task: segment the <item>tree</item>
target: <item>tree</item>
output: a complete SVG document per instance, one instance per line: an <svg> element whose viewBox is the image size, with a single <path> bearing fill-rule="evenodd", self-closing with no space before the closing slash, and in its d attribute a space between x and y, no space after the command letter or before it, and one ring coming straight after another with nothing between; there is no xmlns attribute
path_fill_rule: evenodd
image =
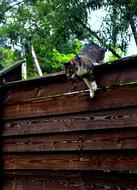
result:
<svg viewBox="0 0 137 190"><path fill-rule="evenodd" d="M135 0L127 0L129 1L123 0L124 1L116 0L118 1L112 0L108 0L107 2L106 0L105 8L107 12L106 16L104 17L104 21L102 25L101 32L104 38L106 38L111 47L117 48L118 47L123 51L125 51L127 47L130 40L131 36L134 36L135 42L137 46L137 29L136 31L137 25L136 23L137 19L137 1Z"/></svg>
<svg viewBox="0 0 137 190"><path fill-rule="evenodd" d="M132 36L133 34L136 42L137 32L136 28L137 12L137 1L135 0L126 1L117 0L119 1L111 0L101 1L97 1L91 0L93 1L78 1L77 6L77 10L74 3L74 5L68 9L68 6L65 12L68 17L67 23L69 23L74 32L76 34L77 38L83 39L87 38L89 40L99 43L104 46L116 56L114 57L120 58L119 50L120 50L126 53L126 52L131 35ZM96 30L88 24L88 17L90 13L92 16L92 11L94 11L94 9L97 9L100 8L106 11L106 13L102 20L102 27L98 30ZM82 18L80 8L83 9L84 14ZM72 21L70 24L68 20ZM132 30L131 32L130 27L131 25Z"/></svg>
<svg viewBox="0 0 137 190"><path fill-rule="evenodd" d="M68 34L68 38L61 32L62 28L63 20L61 23L61 15L57 18L58 10L54 12L56 5L51 1L47 2L45 1L29 2L25 3L23 2L18 2L15 6L7 4L7 8L3 5L5 12L5 20L1 29L0 33L2 38L9 38L11 42L12 46L16 47L20 46L22 51L24 51L25 56L27 61L30 72L34 75L36 74L32 72L32 67L33 63L30 48L32 44L36 51L38 58L40 61L43 72L47 73L61 70L64 66L59 62L60 58L59 58L62 54L62 61L67 61L75 56L69 52L76 52L79 47L80 49L80 44L77 39L70 39ZM7 9L8 11L8 15L6 16ZM62 34L58 37L57 34ZM65 56L66 53L69 56ZM55 19L58 18L58 21Z"/></svg>
<svg viewBox="0 0 137 190"><path fill-rule="evenodd" d="M66 61L74 57L75 53L79 52L82 46L80 42L87 40L91 42L97 43L103 46L114 54L116 58L121 58L121 51L126 53L126 51L130 37L133 33L136 40L136 25L135 20L137 15L136 0L123 1L107 0L59 0L17 0L11 1L3 0L0 6L1 7L0 22L1 22L0 35L1 39L7 38L10 39L12 46L16 48L18 46L17 50L21 49L24 53L27 58L29 66L29 63L32 67L33 63L30 48L32 45L34 48L38 59L41 64L42 69L44 73L48 73L61 70L63 65L60 62ZM106 10L107 14L103 17L101 29L97 30L89 25L89 15L92 15L92 12L98 9L102 9ZM130 25L132 29L131 33L129 29Z"/></svg>

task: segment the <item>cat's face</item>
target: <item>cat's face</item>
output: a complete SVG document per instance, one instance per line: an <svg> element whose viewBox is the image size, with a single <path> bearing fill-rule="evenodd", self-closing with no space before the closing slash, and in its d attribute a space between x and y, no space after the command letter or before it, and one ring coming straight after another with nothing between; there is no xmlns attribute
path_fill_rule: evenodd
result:
<svg viewBox="0 0 137 190"><path fill-rule="evenodd" d="M66 62L68 63L64 63L65 67L65 71L66 75L69 79L74 79L76 75L78 69L76 65L71 63L72 62Z"/></svg>

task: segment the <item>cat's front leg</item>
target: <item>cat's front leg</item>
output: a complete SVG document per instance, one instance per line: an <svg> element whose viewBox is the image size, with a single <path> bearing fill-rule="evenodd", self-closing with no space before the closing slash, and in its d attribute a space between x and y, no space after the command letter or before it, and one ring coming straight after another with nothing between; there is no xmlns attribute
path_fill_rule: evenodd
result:
<svg viewBox="0 0 137 190"><path fill-rule="evenodd" d="M94 91L90 89L90 98L93 98L95 94L94 95Z"/></svg>
<svg viewBox="0 0 137 190"><path fill-rule="evenodd" d="M97 91L98 88L97 85L96 81L92 81L91 84L92 89L93 91Z"/></svg>
<svg viewBox="0 0 137 190"><path fill-rule="evenodd" d="M90 98L93 98L94 96L94 90L92 88L91 83L87 78L83 78L84 81L88 87L90 92Z"/></svg>
<svg viewBox="0 0 137 190"><path fill-rule="evenodd" d="M98 66L100 64L96 62L93 63L94 66Z"/></svg>

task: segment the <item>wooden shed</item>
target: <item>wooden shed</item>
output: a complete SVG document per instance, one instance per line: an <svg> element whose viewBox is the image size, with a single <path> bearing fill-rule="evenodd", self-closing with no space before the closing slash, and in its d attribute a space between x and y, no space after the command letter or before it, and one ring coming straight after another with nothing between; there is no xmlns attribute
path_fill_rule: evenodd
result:
<svg viewBox="0 0 137 190"><path fill-rule="evenodd" d="M137 189L137 93L137 56L132 56L121 59L111 63L98 66L95 69L95 76L99 89L96 93L95 98L91 99L89 93L85 84L80 80L73 82L67 80L64 72L56 73L51 75L30 80L21 80L21 67L22 61L5 71L0 73L1 84L0 85L0 119L1 161L1 189L8 190L103 190L101 189L110 190L130 190Z"/></svg>

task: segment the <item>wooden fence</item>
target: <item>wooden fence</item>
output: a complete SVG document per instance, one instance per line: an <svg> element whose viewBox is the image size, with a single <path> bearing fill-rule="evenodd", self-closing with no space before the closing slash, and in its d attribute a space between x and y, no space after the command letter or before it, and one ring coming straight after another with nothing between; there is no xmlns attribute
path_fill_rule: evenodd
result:
<svg viewBox="0 0 137 190"><path fill-rule="evenodd" d="M137 56L133 56L116 61L112 63L95 67L95 75L99 88L94 99L90 99L86 85L80 80L73 82L67 80L64 72L45 77L23 81L15 81L2 83L0 88L1 104L1 109L0 113L1 121L1 133L2 155L1 159L3 164L1 170L4 177L3 190L46 190L100 190L104 189L131 190L137 189L137 175L134 170L137 170L137 73Z"/></svg>

